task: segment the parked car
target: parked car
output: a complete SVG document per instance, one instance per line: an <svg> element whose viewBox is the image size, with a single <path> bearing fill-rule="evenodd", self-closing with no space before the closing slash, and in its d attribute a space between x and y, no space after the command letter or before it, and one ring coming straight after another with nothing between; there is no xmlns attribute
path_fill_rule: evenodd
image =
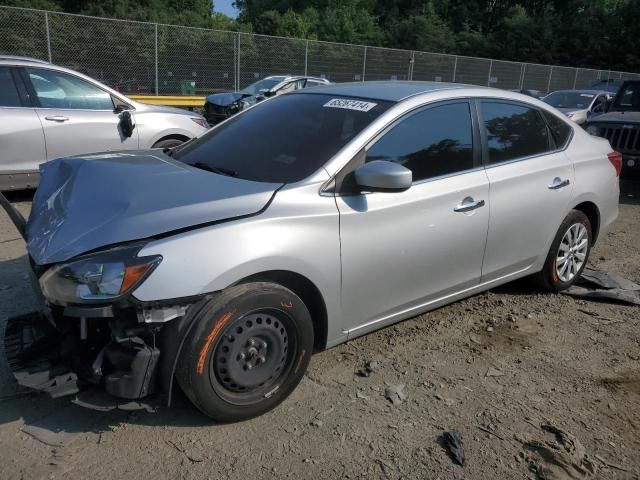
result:
<svg viewBox="0 0 640 480"><path fill-rule="evenodd" d="M606 79L594 82L590 87L591 91L592 90L604 91L608 93L611 100L620 88L624 80L618 79Z"/></svg>
<svg viewBox="0 0 640 480"><path fill-rule="evenodd" d="M26 240L37 289L49 307L47 325L54 325L55 361L36 369L29 355L11 360L21 384L59 394L76 391L78 379L104 385L111 395L138 400L154 390L157 381L170 398L175 379L197 407L214 420L236 421L262 414L285 400L303 377L312 353L532 273L546 290L565 290L580 276L595 241L605 233L618 214L620 157L605 140L590 136L547 104L522 95L494 89L439 83L372 82L334 85L289 93L246 110L193 141L166 153L156 150L68 159L45 163L26 227L7 201L3 203Z"/></svg>
<svg viewBox="0 0 640 480"><path fill-rule="evenodd" d="M593 118L585 125L585 129L592 135L606 138L614 149L622 153L623 161L623 176L640 178L640 80L624 82L617 93L606 114Z"/></svg>
<svg viewBox="0 0 640 480"><path fill-rule="evenodd" d="M184 110L146 105L134 101L90 78L75 71L38 60L21 57L0 56L0 144L3 148L0 160L0 191L35 187L38 182L38 165L57 158L102 151L136 150L142 148L166 148L176 146L205 132L209 126L201 115Z"/></svg>
<svg viewBox="0 0 640 480"><path fill-rule="evenodd" d="M237 92L225 92L208 95L205 100L205 116L210 124L214 125L267 98L296 90L313 87L330 85L329 81L323 78L303 76L268 76L256 82Z"/></svg>
<svg viewBox="0 0 640 480"><path fill-rule="evenodd" d="M589 119L595 116L605 113L608 103L608 95L605 91L589 90L560 90L549 94L542 99L546 103L558 109L577 124L582 125Z"/></svg>

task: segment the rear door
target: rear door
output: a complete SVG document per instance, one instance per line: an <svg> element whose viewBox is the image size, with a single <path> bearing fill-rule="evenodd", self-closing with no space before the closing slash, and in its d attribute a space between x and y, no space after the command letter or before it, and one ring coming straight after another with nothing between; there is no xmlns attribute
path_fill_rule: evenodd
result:
<svg viewBox="0 0 640 480"><path fill-rule="evenodd" d="M474 126L470 103L465 100L437 104L407 115L395 123L366 149L363 162L382 160L400 163L413 172L413 186L404 192L342 193L335 198L339 209L342 268L342 305L344 322L351 335L362 334L405 316L435 300L476 285L480 281L489 217L488 195L489 186L485 171L479 163L478 136ZM357 168L353 160L350 169Z"/></svg>
<svg viewBox="0 0 640 480"><path fill-rule="evenodd" d="M138 134L135 128L131 137L127 137L123 132L120 124L121 120L119 114L114 109L112 97L108 92L81 78L64 72L42 68L25 68L25 78L36 100L36 110L43 126L46 140L46 156L48 160L69 156L96 152L138 149Z"/></svg>
<svg viewBox="0 0 640 480"><path fill-rule="evenodd" d="M480 123L484 149L483 156L490 185L490 221L482 281L486 282L525 271L546 255L552 241L568 209L574 181L573 165L563 150L563 145L557 145L541 111L527 104L522 103L488 99L479 101Z"/></svg>
<svg viewBox="0 0 640 480"><path fill-rule="evenodd" d="M29 98L24 85L16 69L8 66L0 66L0 145L2 149L0 156L0 175L5 174L31 172L37 171L40 163L46 160L45 141L42 126L35 109L31 107Z"/></svg>

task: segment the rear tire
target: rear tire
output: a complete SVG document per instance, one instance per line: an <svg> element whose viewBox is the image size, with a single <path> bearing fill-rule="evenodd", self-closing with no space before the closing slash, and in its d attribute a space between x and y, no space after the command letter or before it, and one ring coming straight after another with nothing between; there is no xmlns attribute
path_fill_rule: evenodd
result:
<svg viewBox="0 0 640 480"><path fill-rule="evenodd" d="M197 312L194 325L186 339L178 361L176 379L186 394L198 409L211 418L220 422L231 422L245 420L262 414L274 408L290 395L301 380L308 366L314 343L313 325L310 313L300 298L285 287L272 283L256 282L228 288Z"/></svg>
<svg viewBox="0 0 640 480"><path fill-rule="evenodd" d="M592 229L588 217L582 212L578 210L571 210L560 226L549 251L542 270L535 278L544 289L558 292L571 287L580 276L587 263L592 243Z"/></svg>

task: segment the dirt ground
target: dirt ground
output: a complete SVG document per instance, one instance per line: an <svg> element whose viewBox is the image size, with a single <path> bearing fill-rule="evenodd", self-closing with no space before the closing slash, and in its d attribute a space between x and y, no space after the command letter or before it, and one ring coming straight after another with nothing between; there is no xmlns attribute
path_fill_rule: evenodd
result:
<svg viewBox="0 0 640 480"><path fill-rule="evenodd" d="M307 374L294 394L277 409L257 419L233 425L213 425L181 397L171 409L161 408L155 413L114 411L100 414L71 404L68 399L49 400L43 396L16 392L6 377L0 381L0 479L107 478L183 478L187 479L258 478L504 479L569 478L640 479L640 314L638 307L579 300L563 295L543 294L527 282L521 281L437 310L316 355ZM626 185L618 219L611 232L599 241L591 256L592 265L615 271L640 284L640 185ZM4 214L0 214L0 335L7 318L34 310L28 283L24 245ZM464 466L457 465L443 446L442 433L453 429L461 433L466 460ZM53 431L60 440L59 446L48 446L29 434L35 428ZM405 400L396 406L383 396L387 385L404 385ZM377 360L378 368L367 378L354 374L369 360ZM15 193L11 198L25 214L29 210L29 195Z"/></svg>

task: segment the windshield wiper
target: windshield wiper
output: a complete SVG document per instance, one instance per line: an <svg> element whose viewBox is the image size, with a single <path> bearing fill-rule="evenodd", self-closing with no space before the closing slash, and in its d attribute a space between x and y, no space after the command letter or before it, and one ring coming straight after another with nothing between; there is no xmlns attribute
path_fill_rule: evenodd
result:
<svg viewBox="0 0 640 480"><path fill-rule="evenodd" d="M221 167L211 166L203 162L197 162L191 165L194 167L214 173L232 177L238 177L238 172L234 170Z"/></svg>

